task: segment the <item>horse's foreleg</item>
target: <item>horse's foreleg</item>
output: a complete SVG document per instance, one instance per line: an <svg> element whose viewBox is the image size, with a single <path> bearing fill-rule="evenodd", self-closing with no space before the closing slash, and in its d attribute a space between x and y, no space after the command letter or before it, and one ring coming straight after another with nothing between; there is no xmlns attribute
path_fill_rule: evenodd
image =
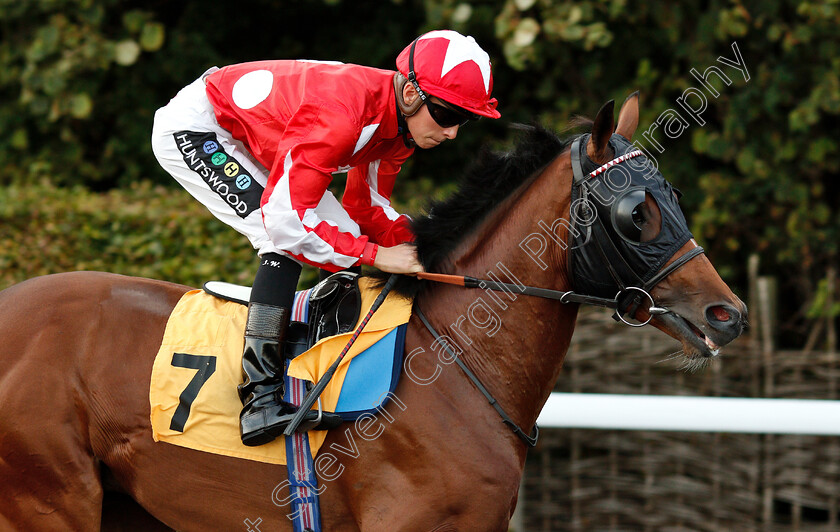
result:
<svg viewBox="0 0 840 532"><path fill-rule="evenodd" d="M61 286L41 281L24 283L0 293L0 529L35 531L77 530L94 531L100 528L102 490L98 468L88 442L87 415L82 403L83 382L73 365L73 354L79 352L86 340L77 333L78 328L67 324L59 315L45 311L56 307L40 296L56 294ZM90 315L76 310L75 315Z"/></svg>

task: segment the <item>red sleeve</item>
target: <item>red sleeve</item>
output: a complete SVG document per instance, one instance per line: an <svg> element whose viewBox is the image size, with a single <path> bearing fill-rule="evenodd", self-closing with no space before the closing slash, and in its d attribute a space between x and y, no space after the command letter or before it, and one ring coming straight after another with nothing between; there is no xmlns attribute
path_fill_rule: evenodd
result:
<svg viewBox="0 0 840 532"><path fill-rule="evenodd" d="M395 162L386 160L379 160L353 169L348 172L347 183L342 203L347 212L359 225L363 234L367 235L372 242L388 247L415 240L409 225L409 218L396 212L390 205L390 198L402 161Z"/></svg>

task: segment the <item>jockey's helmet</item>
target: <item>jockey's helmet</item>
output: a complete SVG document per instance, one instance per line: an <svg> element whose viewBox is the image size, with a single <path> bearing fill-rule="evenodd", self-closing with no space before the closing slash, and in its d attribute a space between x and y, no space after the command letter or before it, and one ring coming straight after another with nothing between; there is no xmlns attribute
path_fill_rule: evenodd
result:
<svg viewBox="0 0 840 532"><path fill-rule="evenodd" d="M398 101L403 112L407 117L416 112L429 96L434 96L453 106L463 109L475 115L499 119L500 113L496 110L497 100L491 97L493 82L489 56L476 42L473 38L451 30L435 30L422 35L405 48L398 57L396 63L399 72L395 80L395 86L398 90ZM406 81L412 83L420 96L413 105L407 106L402 100L400 90Z"/></svg>

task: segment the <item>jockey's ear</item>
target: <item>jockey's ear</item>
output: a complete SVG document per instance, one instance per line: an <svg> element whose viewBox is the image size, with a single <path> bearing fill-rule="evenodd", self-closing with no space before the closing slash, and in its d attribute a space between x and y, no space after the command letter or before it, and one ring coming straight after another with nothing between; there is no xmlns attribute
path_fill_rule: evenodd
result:
<svg viewBox="0 0 840 532"><path fill-rule="evenodd" d="M420 97L413 85L409 83L406 83L403 88L402 94L403 100L409 106L414 103L415 99Z"/></svg>
<svg viewBox="0 0 840 532"><path fill-rule="evenodd" d="M414 115L422 106L423 102L413 85L400 73L396 72L394 75L394 87L397 98L398 107L405 117Z"/></svg>
<svg viewBox="0 0 840 532"><path fill-rule="evenodd" d="M639 92L637 91L627 97L619 112L618 124L615 132L625 138L628 142L632 140L632 137L639 123Z"/></svg>
<svg viewBox="0 0 840 532"><path fill-rule="evenodd" d="M614 129L614 101L610 100L599 110L594 121L590 138L587 144L587 154L592 161L601 164L606 162L613 157L609 145L609 141Z"/></svg>

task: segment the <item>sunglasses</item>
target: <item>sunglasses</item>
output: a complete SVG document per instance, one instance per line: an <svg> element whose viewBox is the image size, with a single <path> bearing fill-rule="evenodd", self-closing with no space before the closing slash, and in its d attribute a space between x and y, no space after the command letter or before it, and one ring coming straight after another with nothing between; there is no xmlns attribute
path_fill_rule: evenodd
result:
<svg viewBox="0 0 840 532"><path fill-rule="evenodd" d="M443 128L448 128L456 126L462 126L471 120L478 120L478 116L461 109L456 109L436 103L429 98L424 100L430 115L437 124Z"/></svg>

